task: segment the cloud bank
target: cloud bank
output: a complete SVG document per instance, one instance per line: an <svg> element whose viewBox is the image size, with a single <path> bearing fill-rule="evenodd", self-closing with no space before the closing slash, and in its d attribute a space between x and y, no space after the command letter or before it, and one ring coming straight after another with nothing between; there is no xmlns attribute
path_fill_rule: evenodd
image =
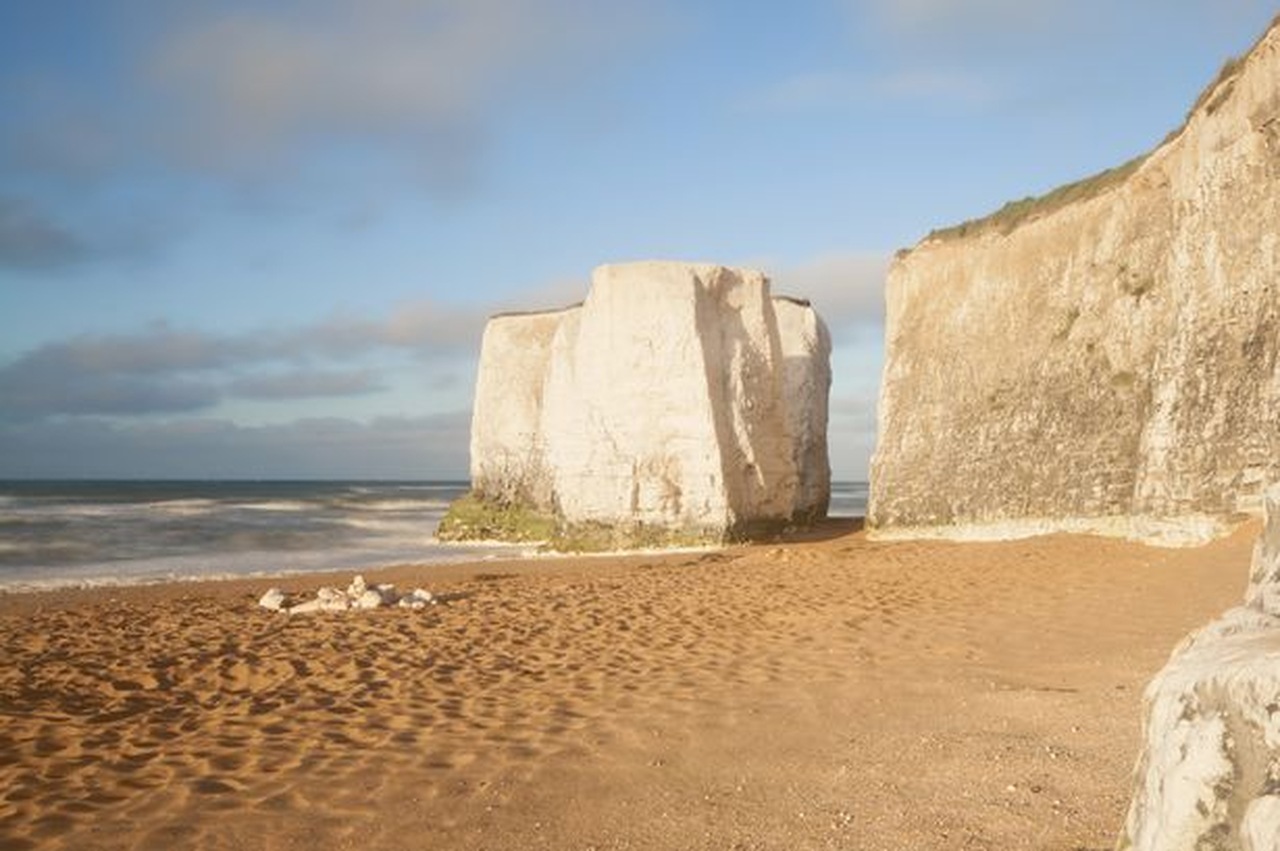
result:
<svg viewBox="0 0 1280 851"><path fill-rule="evenodd" d="M339 418L304 419L282 425L246 426L224 420L189 418L157 423L116 423L95 419L38 424L0 424L0 470L10 477L97 478L292 478L296 477L409 479L430 477L465 479L469 423L468 412L455 412L419 417L386 417L363 422Z"/></svg>
<svg viewBox="0 0 1280 851"><path fill-rule="evenodd" d="M222 334L158 324L131 334L84 335L39 346L0 368L0 420L27 421L46 417L96 415L135 416L203 411L231 399L270 401L360 396L378 392L384 386L374 366L379 357L400 353L420 362L469 355L476 350L486 314L478 310L420 302L406 305L387 318L337 317L299 328L236 334Z"/></svg>
<svg viewBox="0 0 1280 851"><path fill-rule="evenodd" d="M28 270L60 267L78 262L86 256L88 249L81 239L42 210L34 203L25 199L0 196L0 269Z"/></svg>
<svg viewBox="0 0 1280 851"><path fill-rule="evenodd" d="M599 68L657 32L656 14L618 0L587 4L569 0L325 0L262 3L239 0L171 4L126 0L96 8L90 22L118 36L126 32L106 78L89 79L53 65L27 66L0 87L0 100L15 119L0 150L7 167L78 176L162 165L225 178L281 181L317 159L331 169L354 148L405 164L424 179L423 188L453 190L475 172L493 122L521 98L557 96L585 68ZM79 37L77 17L66 10L59 39L70 43ZM146 18L146 28L124 23Z"/></svg>

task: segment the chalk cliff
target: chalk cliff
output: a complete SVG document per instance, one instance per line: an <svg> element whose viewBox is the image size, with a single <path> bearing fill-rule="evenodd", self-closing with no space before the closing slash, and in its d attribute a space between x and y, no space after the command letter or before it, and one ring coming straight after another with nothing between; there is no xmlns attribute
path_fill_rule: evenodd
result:
<svg viewBox="0 0 1280 851"><path fill-rule="evenodd" d="M794 513L797 519L813 520L825 517L829 508L831 484L827 439L828 403L831 380L830 358L831 340L825 324L807 301L777 296L774 301L782 349L782 381L792 445L793 460L799 476Z"/></svg>
<svg viewBox="0 0 1280 851"><path fill-rule="evenodd" d="M1005 537L1058 530L1090 531L1170 543L1193 542L1222 532L1237 512L1257 510L1261 483L1280 475L1280 456L1270 450L1280 408L1277 356L1280 340L1280 32L1275 24L1246 57L1230 64L1193 109L1184 126L1147 157L1039 199L1019 202L986 219L933 234L895 260L887 284L886 358L879 407L879 438L871 469L870 525L879 536Z"/></svg>
<svg viewBox="0 0 1280 851"><path fill-rule="evenodd" d="M486 516L485 507L548 519L562 540L588 535L608 545L727 539L825 515L830 491L826 430L830 343L826 328L808 303L771 297L769 281L758 272L711 265L649 262L603 266L595 270L588 296L582 305L556 312L499 316L488 322L483 339L472 424L471 461L473 515ZM441 526L441 536L506 535L512 530L454 513Z"/></svg>

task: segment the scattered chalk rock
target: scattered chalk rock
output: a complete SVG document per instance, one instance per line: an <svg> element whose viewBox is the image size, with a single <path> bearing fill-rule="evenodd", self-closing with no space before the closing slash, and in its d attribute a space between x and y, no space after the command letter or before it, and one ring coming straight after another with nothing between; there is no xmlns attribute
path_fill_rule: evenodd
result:
<svg viewBox="0 0 1280 851"><path fill-rule="evenodd" d="M259 600L259 606L268 610L279 611L286 607L287 598L281 589L273 587L267 590Z"/></svg>
<svg viewBox="0 0 1280 851"><path fill-rule="evenodd" d="M329 587L321 587L314 598L290 606L286 595L279 588L270 588L259 600L259 606L272 611L280 611L290 614L303 614L319 612L341 612L351 610L368 610L386 607L398 607L419 610L437 604L438 600L428 590L417 588L404 595L399 594L394 585L388 584L369 585L362 576L357 575L345 590Z"/></svg>
<svg viewBox="0 0 1280 851"><path fill-rule="evenodd" d="M410 608L416 610L420 610L428 606L437 604L436 598L429 592L423 589L418 588L398 600L399 607Z"/></svg>

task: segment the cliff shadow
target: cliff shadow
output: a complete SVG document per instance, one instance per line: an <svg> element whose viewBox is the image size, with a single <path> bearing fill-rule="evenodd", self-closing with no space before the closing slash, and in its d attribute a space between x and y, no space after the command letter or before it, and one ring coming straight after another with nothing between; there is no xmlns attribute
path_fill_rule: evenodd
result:
<svg viewBox="0 0 1280 851"><path fill-rule="evenodd" d="M865 517L826 517L807 526L790 528L779 535L778 540L783 543L821 542L835 540L856 534L866 527Z"/></svg>

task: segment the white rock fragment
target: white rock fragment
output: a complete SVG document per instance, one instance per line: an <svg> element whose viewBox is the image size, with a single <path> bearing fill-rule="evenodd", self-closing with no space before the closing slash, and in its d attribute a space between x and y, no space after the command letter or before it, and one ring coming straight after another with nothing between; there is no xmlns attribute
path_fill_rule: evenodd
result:
<svg viewBox="0 0 1280 851"><path fill-rule="evenodd" d="M273 587L267 590L259 599L258 605L263 608L274 611L279 611L285 608L287 600L286 596L281 589Z"/></svg>
<svg viewBox="0 0 1280 851"><path fill-rule="evenodd" d="M350 608L353 601L347 594L338 589L330 587L321 587L317 593L317 599L321 604L323 609L327 611L344 611Z"/></svg>
<svg viewBox="0 0 1280 851"><path fill-rule="evenodd" d="M339 612L351 610L368 610L392 606L420 610L439 601L425 589L418 588L401 597L394 585L386 583L370 586L362 576L356 576L345 590L325 586L318 590L315 598L290 606L286 606L286 597L280 589L273 588L264 593L258 604L264 608L295 614L303 614L319 612Z"/></svg>
<svg viewBox="0 0 1280 851"><path fill-rule="evenodd" d="M316 599L312 599L295 605L285 610L290 614L304 614L323 611L325 610L320 600Z"/></svg>
<svg viewBox="0 0 1280 851"><path fill-rule="evenodd" d="M423 589L418 588L407 594L399 599L398 604L400 607L409 608L416 610L420 610L430 605L435 605L437 602L436 598L429 592Z"/></svg>

